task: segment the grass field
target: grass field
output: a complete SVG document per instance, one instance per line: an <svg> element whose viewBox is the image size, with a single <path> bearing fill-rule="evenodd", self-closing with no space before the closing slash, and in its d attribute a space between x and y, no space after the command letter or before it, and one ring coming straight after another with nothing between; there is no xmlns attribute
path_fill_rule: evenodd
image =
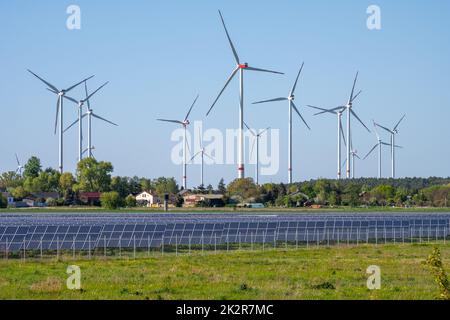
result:
<svg viewBox="0 0 450 320"><path fill-rule="evenodd" d="M148 257L146 252L138 254L137 259L109 257L105 259L98 256L90 260L85 259L73 260L69 257L64 257L61 262L51 258L46 260L0 260L0 299L396 299L435 299L438 294L438 288L424 262L431 252L434 245L428 244L390 244L377 246L373 245L289 249L218 252L196 252L190 255L185 253L177 256L173 253L165 254L154 252ZM72 264L80 266L82 290L73 291L66 289L66 268ZM371 291L366 288L367 277L366 270L369 265L377 265L381 268L382 278L382 290ZM450 264L450 245L442 243L436 245L441 249L443 261L448 272Z"/></svg>

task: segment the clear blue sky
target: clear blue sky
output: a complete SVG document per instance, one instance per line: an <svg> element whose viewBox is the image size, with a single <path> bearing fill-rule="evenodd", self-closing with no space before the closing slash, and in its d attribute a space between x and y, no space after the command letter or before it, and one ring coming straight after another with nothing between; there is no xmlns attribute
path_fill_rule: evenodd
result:
<svg viewBox="0 0 450 320"><path fill-rule="evenodd" d="M90 83L91 88L109 80L110 84L92 101L96 112L121 125L118 129L96 122L93 136L97 159L112 161L116 175L173 176L180 180L181 168L170 162L172 126L156 122L157 117L182 118L196 94L201 95L191 120L202 120L212 101L235 64L216 10L222 10L231 36L242 59L258 67L270 68L286 72L285 76L250 74L246 77L246 117L253 127L279 127L282 140L280 173L271 177L261 177L261 181L285 181L287 107L284 103L252 107L249 102L288 94L300 62L305 61L305 68L297 94L297 105L302 107L307 104L333 106L345 103L356 71L360 71L359 88L364 91L354 109L368 125L372 118L392 127L403 113L408 113L397 142L406 148L397 153L399 176L450 176L450 152L448 147L450 108L450 26L448 1L391 1L385 0L305 1L44 1L1 1L0 6L0 71L1 136L0 171L15 170L15 151L24 160L33 155L40 156L44 166L57 167L57 136L52 135L56 98L25 70L31 69L59 87L66 87L91 74L97 75ZM304 114L313 129L308 133L298 119L294 118L294 177L295 181L321 177L335 178L335 117L313 117L313 111L304 109ZM235 79L205 124L206 128L236 128L238 112L238 85ZM222 176L228 182L236 176L235 165L206 167L206 182L215 185ZM366 27L366 8L373 3L382 9L382 31L369 31ZM71 4L80 5L82 14L82 30L69 31L66 27L66 8ZM354 146L364 155L375 143L375 137L354 125ZM66 135L65 168L73 172L76 162L76 129ZM376 176L376 155L357 165L357 176ZM199 166L189 166L189 186L198 185ZM76 108L65 104L66 125L76 117ZM389 174L389 153L384 154L384 173ZM253 167L248 165L248 173L253 175ZM81 89L72 94L81 97Z"/></svg>

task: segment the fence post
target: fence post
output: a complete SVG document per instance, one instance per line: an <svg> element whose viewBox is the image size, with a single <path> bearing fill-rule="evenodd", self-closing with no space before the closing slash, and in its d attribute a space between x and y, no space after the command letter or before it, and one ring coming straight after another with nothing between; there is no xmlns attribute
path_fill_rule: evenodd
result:
<svg viewBox="0 0 450 320"><path fill-rule="evenodd" d="M265 243L267 231L264 231L263 236L263 242L262 249L264 252L265 248Z"/></svg>
<svg viewBox="0 0 450 320"><path fill-rule="evenodd" d="M202 251L202 255L204 252L204 235L202 232L201 239L201 243Z"/></svg>
<svg viewBox="0 0 450 320"><path fill-rule="evenodd" d="M134 234L133 239L133 258L136 259L136 237Z"/></svg>
<svg viewBox="0 0 450 320"><path fill-rule="evenodd" d="M40 242L40 257L42 261L43 258L43 237L41 237Z"/></svg>
<svg viewBox="0 0 450 320"><path fill-rule="evenodd" d="M161 249L161 254L164 255L164 235L162 236Z"/></svg>
<svg viewBox="0 0 450 320"><path fill-rule="evenodd" d="M5 250L6 254L5 256L7 261L9 257L9 240L10 239L6 238L6 245Z"/></svg>
<svg viewBox="0 0 450 320"><path fill-rule="evenodd" d="M327 246L330 247L330 231L328 227L327 230Z"/></svg>
<svg viewBox="0 0 450 320"><path fill-rule="evenodd" d="M191 248L192 234L189 235L188 248L188 253L190 256L191 252Z"/></svg>
<svg viewBox="0 0 450 320"><path fill-rule="evenodd" d="M104 256L106 259L106 235L104 235Z"/></svg>
<svg viewBox="0 0 450 320"><path fill-rule="evenodd" d="M309 247L309 233L308 235L309 232L308 231L310 230L306 229L306 244L308 249Z"/></svg>
<svg viewBox="0 0 450 320"><path fill-rule="evenodd" d="M226 237L227 247L227 253L229 250L229 236L227 232L227 239Z"/></svg>
<svg viewBox="0 0 450 320"><path fill-rule="evenodd" d="M296 250L298 250L298 229L296 229Z"/></svg>
<svg viewBox="0 0 450 320"><path fill-rule="evenodd" d="M26 245L25 238L24 236L23 243L23 260L25 263L26 259Z"/></svg>
<svg viewBox="0 0 450 320"><path fill-rule="evenodd" d="M148 247L147 250L148 248L147 252L148 258L150 255L150 237L148 234L147 245Z"/></svg>
<svg viewBox="0 0 450 320"><path fill-rule="evenodd" d="M119 239L119 257L121 257L121 248L122 236L120 236Z"/></svg>
<svg viewBox="0 0 450 320"><path fill-rule="evenodd" d="M73 259L75 259L75 235L73 238L73 244L72 242L73 249L72 247L73 255Z"/></svg>
<svg viewBox="0 0 450 320"><path fill-rule="evenodd" d="M176 241L175 246L176 252L176 256L178 256L178 236L176 233Z"/></svg>
<svg viewBox="0 0 450 320"><path fill-rule="evenodd" d="M375 244L378 245L378 229L379 228L375 227Z"/></svg>

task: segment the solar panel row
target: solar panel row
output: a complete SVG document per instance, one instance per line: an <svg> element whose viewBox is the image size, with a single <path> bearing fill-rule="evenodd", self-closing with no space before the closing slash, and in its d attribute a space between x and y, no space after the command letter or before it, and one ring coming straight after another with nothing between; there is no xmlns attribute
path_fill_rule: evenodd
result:
<svg viewBox="0 0 450 320"><path fill-rule="evenodd" d="M242 215L128 215L124 214L106 215L49 215L36 214L34 215L5 215L0 217L0 247L10 252L24 249L49 250L63 249L92 250L98 247L119 248L142 248L159 247L163 245L208 245L230 243L271 243L279 241L312 242L335 241L403 240L413 238L442 238L448 236L450 215L354 215L334 214L320 215L262 215L258 216Z"/></svg>

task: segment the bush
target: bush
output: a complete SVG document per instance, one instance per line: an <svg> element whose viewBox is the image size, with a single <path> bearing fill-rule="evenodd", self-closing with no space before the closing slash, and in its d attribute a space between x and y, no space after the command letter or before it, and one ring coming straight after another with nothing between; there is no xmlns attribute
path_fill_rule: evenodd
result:
<svg viewBox="0 0 450 320"><path fill-rule="evenodd" d="M440 292L439 298L445 300L450 300L450 282L445 271L445 269L442 262L440 250L438 248L434 248L433 252L428 258L426 262L430 269L435 279L435 281L439 288Z"/></svg>
<svg viewBox="0 0 450 320"><path fill-rule="evenodd" d="M45 203L46 203L47 206L52 207L56 207L58 204L56 199L50 197L50 198L47 199Z"/></svg>
<svg viewBox="0 0 450 320"><path fill-rule="evenodd" d="M101 197L100 198L101 206L106 209L113 210L119 208L121 205L121 200L120 196L118 192L112 191L114 192L108 192L102 193Z"/></svg>
<svg viewBox="0 0 450 320"><path fill-rule="evenodd" d="M132 208L137 206L137 203L135 197L131 195L128 195L125 199L125 203L126 207Z"/></svg>
<svg viewBox="0 0 450 320"><path fill-rule="evenodd" d="M8 205L7 200L1 193L0 195L0 208L7 208Z"/></svg>

